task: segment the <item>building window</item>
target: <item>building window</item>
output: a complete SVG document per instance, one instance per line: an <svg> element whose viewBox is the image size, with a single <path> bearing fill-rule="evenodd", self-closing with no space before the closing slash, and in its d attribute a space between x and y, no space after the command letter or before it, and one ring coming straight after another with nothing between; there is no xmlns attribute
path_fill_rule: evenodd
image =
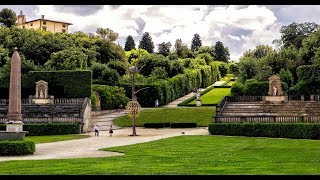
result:
<svg viewBox="0 0 320 180"><path fill-rule="evenodd" d="M43 25L46 25L46 21L43 21Z"/></svg>
<svg viewBox="0 0 320 180"><path fill-rule="evenodd" d="M43 27L43 30L46 31L48 29L45 27Z"/></svg>
<svg viewBox="0 0 320 180"><path fill-rule="evenodd" d="M31 23L30 26L33 26L33 23Z"/></svg>
<svg viewBox="0 0 320 180"><path fill-rule="evenodd" d="M62 33L65 33L67 31L64 29L62 29Z"/></svg>
<svg viewBox="0 0 320 180"><path fill-rule="evenodd" d="M62 24L62 27L65 28L66 26L66 24Z"/></svg>

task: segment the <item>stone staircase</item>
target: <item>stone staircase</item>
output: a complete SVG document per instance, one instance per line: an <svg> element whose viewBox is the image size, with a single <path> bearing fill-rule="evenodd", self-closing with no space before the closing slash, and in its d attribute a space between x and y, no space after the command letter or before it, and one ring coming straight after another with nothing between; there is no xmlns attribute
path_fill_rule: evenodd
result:
<svg viewBox="0 0 320 180"><path fill-rule="evenodd" d="M320 101L298 101L292 100L287 102L261 102L263 101L257 102L227 102L225 106L219 116L320 116Z"/></svg>
<svg viewBox="0 0 320 180"><path fill-rule="evenodd" d="M92 116L90 123L90 127L93 127L93 126L98 125L100 131L107 131L110 127L111 124L113 127L113 129L118 129L121 127L117 127L114 123L113 120L116 118L127 114L125 110L117 110L119 111L111 112L95 116ZM91 128L91 132L92 131L94 130Z"/></svg>

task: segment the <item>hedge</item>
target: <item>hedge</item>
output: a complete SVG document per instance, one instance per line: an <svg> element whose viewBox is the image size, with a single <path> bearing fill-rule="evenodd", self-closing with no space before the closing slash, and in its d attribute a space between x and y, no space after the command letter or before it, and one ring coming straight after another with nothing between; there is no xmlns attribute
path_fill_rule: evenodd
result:
<svg viewBox="0 0 320 180"><path fill-rule="evenodd" d="M126 96L125 89L122 87L115 86L101 85L93 84L92 86L92 90L98 93L100 97L100 104L101 110L114 109L118 109L121 104L124 108L129 100Z"/></svg>
<svg viewBox="0 0 320 180"><path fill-rule="evenodd" d="M52 95L56 98L78 98L91 97L92 72L84 70L73 70L71 71L64 70L60 71L31 71L26 75L21 77L22 98L27 98L31 95L35 95L36 82L40 80L44 80L44 81L48 82L48 94ZM4 98L7 99L9 95L9 79L5 78L0 78L0 98Z"/></svg>
<svg viewBox="0 0 320 180"><path fill-rule="evenodd" d="M166 127L175 128L192 128L197 127L197 124L195 123L144 123L144 127L147 128L162 128Z"/></svg>
<svg viewBox="0 0 320 180"><path fill-rule="evenodd" d="M0 155L4 156L23 155L34 154L35 150L35 142L28 140L17 140L13 141L5 140L4 141L0 141Z"/></svg>
<svg viewBox="0 0 320 180"><path fill-rule="evenodd" d="M44 124L24 124L23 126L23 130L29 132L25 135L28 136L35 136L54 135L73 134L80 134L81 132L81 128L79 123L48 123ZM6 125L4 124L0 124L0 130L6 130Z"/></svg>
<svg viewBox="0 0 320 180"><path fill-rule="evenodd" d="M204 85L213 84L216 80L217 72L211 70L214 69L210 66L203 66L196 69L187 69L184 74L180 74L161 82L156 82L152 84L135 84L135 89L138 90L142 88L148 87L149 88L141 91L137 94L137 99L142 107L154 107L154 102L157 98L160 106L168 103L189 93L196 87L203 87ZM131 84L125 84L123 83L118 85L125 89L126 96L131 99L131 94L132 88Z"/></svg>
<svg viewBox="0 0 320 180"><path fill-rule="evenodd" d="M320 124L310 123L213 123L208 125L209 133L213 135L219 135L242 136L265 137L279 138L283 138L306 139L320 139Z"/></svg>

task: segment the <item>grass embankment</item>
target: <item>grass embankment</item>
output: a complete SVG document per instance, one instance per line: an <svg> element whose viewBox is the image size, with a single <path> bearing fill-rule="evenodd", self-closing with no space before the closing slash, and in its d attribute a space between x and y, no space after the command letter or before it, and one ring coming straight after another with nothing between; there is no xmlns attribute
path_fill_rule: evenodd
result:
<svg viewBox="0 0 320 180"><path fill-rule="evenodd" d="M28 140L34 141L37 144L41 143L45 143L61 141L76 139L80 139L90 137L89 135L69 134L71 135L59 135L43 136L26 136L25 139Z"/></svg>
<svg viewBox="0 0 320 180"><path fill-rule="evenodd" d="M208 104L206 105L210 104L215 105L219 103L223 97L229 95L230 93L230 89L232 88L215 88L200 97L201 100L203 105ZM196 100L194 100L189 103L190 104L196 104Z"/></svg>
<svg viewBox="0 0 320 180"><path fill-rule="evenodd" d="M215 116L215 107L188 107L184 108L158 108L143 110L140 115L137 119L136 122L136 126L143 126L145 122L146 123L183 123L196 122L198 127L199 126L207 126L209 122L210 124L212 121L212 117ZM132 122L130 117L126 115L118 118L114 120L117 126L123 127L127 127L132 126Z"/></svg>
<svg viewBox="0 0 320 180"><path fill-rule="evenodd" d="M105 150L125 153L125 156L121 156L98 158L66 159L56 160L42 160L32 161L28 160L16 161L0 162L0 174L10 175L19 175L23 174L32 175L48 175L52 174L65 175L105 174L118 175L151 175L155 174L160 175L170 174L179 175L238 175L242 174L259 175L293 175L320 174L320 141L314 140L284 139L245 137L215 136L209 135L207 136L182 136L158 140L151 142L132 145L109 148Z"/></svg>

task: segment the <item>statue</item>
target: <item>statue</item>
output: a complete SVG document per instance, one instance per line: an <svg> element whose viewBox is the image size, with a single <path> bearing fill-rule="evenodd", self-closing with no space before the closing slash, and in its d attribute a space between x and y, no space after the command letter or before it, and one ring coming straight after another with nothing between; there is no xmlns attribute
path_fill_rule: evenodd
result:
<svg viewBox="0 0 320 180"><path fill-rule="evenodd" d="M44 95L42 90L40 90L40 93L39 98L44 98Z"/></svg>
<svg viewBox="0 0 320 180"><path fill-rule="evenodd" d="M273 95L276 96L277 94L277 90L276 86L273 86Z"/></svg>

